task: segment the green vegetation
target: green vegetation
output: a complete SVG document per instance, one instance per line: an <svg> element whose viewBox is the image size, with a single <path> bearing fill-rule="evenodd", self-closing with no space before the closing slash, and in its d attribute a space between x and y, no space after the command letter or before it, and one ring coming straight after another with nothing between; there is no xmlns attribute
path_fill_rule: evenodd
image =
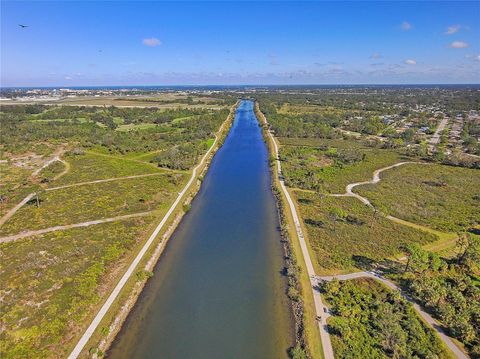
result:
<svg viewBox="0 0 480 359"><path fill-rule="evenodd" d="M290 187L313 190L323 193L343 193L347 184L371 179L374 170L399 162L401 156L393 151L369 147L355 141L335 140L315 140L316 147L296 145L283 145L283 139L280 139L282 146L280 152L280 157L283 162L283 168L286 184Z"/></svg>
<svg viewBox="0 0 480 359"><path fill-rule="evenodd" d="M116 129L116 131L125 131L123 132L130 131L142 130L151 129L155 129L158 125L154 123L144 123L142 124L131 124L119 125Z"/></svg>
<svg viewBox="0 0 480 359"><path fill-rule="evenodd" d="M0 151L0 158L7 163L1 163L2 175L0 191L0 209L3 214L22 200L26 195L36 190L39 184L51 186L68 184L76 182L155 172L154 166L185 170L191 169L208 148L210 142L219 127L227 117L229 110L222 106L219 110L198 108L192 109L129 108L103 107L22 105L0 107L0 125L2 129ZM59 149L67 150L67 162L72 163L72 167L66 175L51 183L52 173L34 180L30 176L34 170L41 167L46 157ZM113 155L110 159L94 158L94 154ZM126 126L138 129L129 131L115 130ZM138 162L126 162L135 158L139 157ZM151 162L150 166L139 162ZM180 117L183 121L174 121Z"/></svg>
<svg viewBox="0 0 480 359"><path fill-rule="evenodd" d="M204 149L203 142L213 137L215 132L228 115L228 109L214 110L195 109L165 110L154 108L83 107L79 106L53 106L32 105L28 106L2 106L0 113L0 123L2 127L2 152L12 155L30 150L32 143L48 142L54 145L67 142L87 149L100 146L115 154L127 154L131 152L149 152L181 145L187 145L200 152ZM185 118L181 121L172 122L178 118Z"/></svg>
<svg viewBox="0 0 480 359"><path fill-rule="evenodd" d="M306 315L305 304L302 294L303 291L301 279L302 266L298 262L293 247L285 214L285 206L283 198L280 191L277 186L275 179L272 183L272 191L274 195L278 212L281 229L282 242L285 255L285 267L284 271L287 278L287 294L292 304L295 326L295 345L288 351L292 359L307 359L312 349L311 346L314 343L309 343L307 337L306 328L307 324L305 319Z"/></svg>
<svg viewBox="0 0 480 359"><path fill-rule="evenodd" d="M39 177L41 183L47 183L53 180L58 176L63 173L66 169L66 165L60 161L56 161L41 170L37 177Z"/></svg>
<svg viewBox="0 0 480 359"><path fill-rule="evenodd" d="M434 241L438 238L432 234L392 222L385 218L379 213L373 211L355 198L347 197L331 197L303 191L294 191L300 214L305 226L316 267L322 271L354 270L356 268L362 268L365 262L380 261L401 253L404 246L410 243L426 244Z"/></svg>
<svg viewBox="0 0 480 359"><path fill-rule="evenodd" d="M435 317L445 326L450 334L464 344L474 358L480 358L480 236L472 234L463 234L458 243L458 253L455 257L448 259L443 259L432 253L424 250L417 246L407 246L408 259L404 269L393 276L411 294L414 299L430 310Z"/></svg>
<svg viewBox="0 0 480 359"><path fill-rule="evenodd" d="M23 207L8 221L0 229L1 236L19 233L23 230L33 230L106 218L147 211L155 209L162 213L166 211L182 186L186 183L187 175L183 174L172 174L168 173L157 176L142 177L126 180L93 184L86 186L71 187L52 191L44 191L39 194L39 207L35 199Z"/></svg>
<svg viewBox="0 0 480 359"><path fill-rule="evenodd" d="M478 231L480 216L478 208L480 177L475 170L461 167L480 168L478 159L462 152L477 153L478 124L467 115L469 111L478 112L478 96L475 91L463 90L455 93L445 90L360 89L356 88L328 89L304 89L261 93L256 96L262 110L267 117L270 129L280 142L280 159L286 184L294 195L317 273L339 273L374 267L393 272L402 264L390 259L411 255L411 248L428 248L451 258L460 252L452 249L458 232L467 230ZM334 333L333 344L337 357L354 358L416 358L451 357L439 340L416 315L411 305L376 282L362 281L335 283L326 290L335 315L330 324ZM429 286L442 293L458 285L464 299L457 293L442 301L454 302L455 311L448 307L450 324L456 314L456 327L450 333L464 342L474 356L478 356L478 327L478 306L469 304L478 301L479 276L470 274L460 280L449 275L443 278L443 289L435 283L427 282L424 287L424 297L432 296ZM381 173L382 180L379 184L356 187L355 191L371 200L375 208L369 208L355 198L327 196L344 193L346 184L371 180L374 171L402 161L430 162L429 165L406 165ZM445 133L435 151L427 146L429 138L444 116L464 118L461 146L454 144ZM409 270L400 280L408 284ZM432 254L426 257L440 260L439 254ZM302 353L295 350L291 354L301 357ZM451 265L452 259L440 259ZM398 218L385 218L389 214Z"/></svg>
<svg viewBox="0 0 480 359"><path fill-rule="evenodd" d="M20 106L3 106L0 110L0 124L2 128L0 205L2 215L34 191L39 195L18 210L0 229L0 236L14 235L29 230L35 230L143 212L152 212L144 216L68 230L56 231L1 244L0 295L2 299L2 358L38 358L65 357L80 332L85 329L85 322L116 282L160 217L164 215L190 176L189 171L212 144L212 139L230 111L223 109L202 109L197 102L194 109L175 110L152 108L132 108L24 105ZM53 153L58 154L67 164L57 161L42 169L36 176L31 175L43 166ZM139 269L132 281L143 281L152 274ZM79 183L107 179L115 179L108 182L75 185ZM137 178L117 179L128 176L142 176ZM74 185L64 188L54 188L67 185Z"/></svg>
<svg viewBox="0 0 480 359"><path fill-rule="evenodd" d="M332 333L332 344L337 358L452 358L432 329L428 328L417 315L412 305L402 298L398 292L393 292L372 279L361 279L341 282L335 281L325 283L322 287L325 297L331 305L332 316L327 323Z"/></svg>
<svg viewBox="0 0 480 359"><path fill-rule="evenodd" d="M438 230L458 232L466 230L480 223L480 210L478 205L480 198L480 175L479 170L433 164L427 165L408 164L381 173L382 180L377 184L357 187L355 191L369 199L373 204L387 213L399 218L433 227Z"/></svg>
<svg viewBox="0 0 480 359"><path fill-rule="evenodd" d="M82 324L92 305L96 304L106 293L110 276L117 275L124 265L122 259L141 241L151 218L137 218L124 221L62 231L0 245L2 267L0 277L2 302L1 319L4 328L1 339L2 359L29 358L66 357L65 340L69 340Z"/></svg>
<svg viewBox="0 0 480 359"><path fill-rule="evenodd" d="M112 155L104 155L100 153L90 152L80 154L69 153L65 159L72 166L68 173L61 177L50 186L57 186L81 182L104 179L146 174L161 173L163 172L150 164L137 161L122 157L116 157Z"/></svg>
<svg viewBox="0 0 480 359"><path fill-rule="evenodd" d="M32 173L32 169L18 166L13 163L7 163L0 163L0 171L1 175L0 184L1 182L0 191L0 215L3 216L9 209L13 207L29 194L38 188L37 184L31 181L30 177Z"/></svg>

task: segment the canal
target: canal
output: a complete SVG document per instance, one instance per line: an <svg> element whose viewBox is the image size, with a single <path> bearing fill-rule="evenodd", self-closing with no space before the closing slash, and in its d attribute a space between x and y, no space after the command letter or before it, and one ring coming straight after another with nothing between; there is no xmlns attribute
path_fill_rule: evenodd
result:
<svg viewBox="0 0 480 359"><path fill-rule="evenodd" d="M283 259L278 220L273 196L270 189L270 176L268 162L268 152L253 110L253 102L243 100L237 110L234 122L225 142L213 159L209 170L191 207L172 236L143 292L108 353L108 358L155 358L182 359L285 358L293 340L292 314L285 292L286 281L282 275Z"/></svg>

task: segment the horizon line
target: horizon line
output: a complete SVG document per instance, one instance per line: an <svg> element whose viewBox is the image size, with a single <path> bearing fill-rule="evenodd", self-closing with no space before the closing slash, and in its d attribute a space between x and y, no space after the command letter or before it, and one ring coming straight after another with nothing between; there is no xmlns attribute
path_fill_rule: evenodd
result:
<svg viewBox="0 0 480 359"><path fill-rule="evenodd" d="M15 86L14 85L8 86L0 86L0 90L7 89L39 88L83 88L87 87L94 88L129 87L161 87L165 88L172 87L305 87L340 86L344 87L353 86L429 86L480 86L480 83L373 83L369 84L365 83L354 83L350 84L336 83L330 83L326 84L181 84L159 85L158 84L152 85L142 85L138 84L126 85L37 85Z"/></svg>

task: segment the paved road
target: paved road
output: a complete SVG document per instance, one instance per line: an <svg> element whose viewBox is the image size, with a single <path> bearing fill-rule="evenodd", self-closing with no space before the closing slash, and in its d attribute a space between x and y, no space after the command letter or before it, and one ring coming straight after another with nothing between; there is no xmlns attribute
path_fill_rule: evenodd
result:
<svg viewBox="0 0 480 359"><path fill-rule="evenodd" d="M190 179L178 196L163 218L130 265L107 299L98 312L68 357L68 359L76 359L81 353L83 349L114 302L129 279L136 270L136 268L171 215L182 199L185 194L196 179L199 168L203 165L218 141L219 135L229 120L227 119L222 125L216 135L213 144L202 158L200 162L193 170ZM236 104L232 109L232 111L236 108Z"/></svg>
<svg viewBox="0 0 480 359"><path fill-rule="evenodd" d="M429 146L432 151L440 141L441 135L446 126L448 122L448 117L445 117L440 123L435 132L431 138L429 142Z"/></svg>
<svg viewBox="0 0 480 359"><path fill-rule="evenodd" d="M399 291L404 298L411 302L414 308L417 312L436 332L440 338L450 350L454 353L457 358L464 359L468 358L454 343L450 337L445 332L439 323L433 318L422 308L408 296L404 293L401 290L397 285L378 274L373 272L355 272L357 273L344 274L346 275L316 277L317 283L320 281L330 281L334 279L342 280L346 280L369 277L381 282L388 287L393 290Z"/></svg>
<svg viewBox="0 0 480 359"><path fill-rule="evenodd" d="M315 274L311 259L308 250L295 206L284 183L278 152L278 146L273 135L270 131L269 135L274 147L277 166L277 171L282 191L285 195L292 215L306 265L308 274L311 280L313 295L314 295L316 314L322 319L319 323L319 328L321 336L325 359L334 358L333 350L331 343L330 336L327 329L326 320L329 316L327 309L322 302L320 294L317 288L320 280L331 280L336 277L339 280L344 280L367 277L373 278L381 282L391 289L400 291L405 298L410 301L417 312L435 331L448 348L454 353L457 358L464 359L468 358L453 342L451 338L446 335L440 324L410 298L401 292L400 288L390 281L375 273L367 272L359 272L342 275L321 277ZM351 196L357 198L367 205L373 207L369 200L351 191L357 186L367 184L374 184L380 182L380 175L383 171L410 163L419 163L417 162L401 162L396 164L374 171L372 180L368 181L349 184L346 188L346 193L342 194L334 194L331 196ZM266 117L262 115L264 123L267 123Z"/></svg>
<svg viewBox="0 0 480 359"><path fill-rule="evenodd" d="M298 214L290 195L284 183L278 151L278 146L272 133L268 132L270 138L274 147L276 163L277 163L277 173L282 191L286 197L290 211L294 221L295 228L299 241L303 257L305 262L312 286L311 287L314 299L316 315L320 319L318 323L322 344L325 359L333 359L334 356L329 333L328 333L326 320L329 316L326 308L322 302L321 296L319 291L317 288L317 282L315 272L301 226ZM268 123L264 115L261 113L261 119L266 125Z"/></svg>
<svg viewBox="0 0 480 359"><path fill-rule="evenodd" d="M10 242L24 238L47 233L51 232L64 230L81 227L87 227L93 225L117 221L137 217L150 215L151 211L147 212L143 212L113 217L89 221L73 224L56 226L42 229L36 230L25 231L15 235L0 237L0 243L5 243Z"/></svg>

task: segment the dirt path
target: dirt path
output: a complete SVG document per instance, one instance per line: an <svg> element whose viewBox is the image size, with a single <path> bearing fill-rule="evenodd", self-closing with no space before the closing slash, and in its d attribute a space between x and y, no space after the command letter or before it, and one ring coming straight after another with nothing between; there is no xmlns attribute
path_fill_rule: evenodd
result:
<svg viewBox="0 0 480 359"><path fill-rule="evenodd" d="M447 335L441 325L410 297L401 291L401 289L394 283L374 272L357 272L343 275L333 276L316 277L317 283L321 281L330 281L337 278L339 281L361 278L371 278L379 281L391 289L400 292L403 297L411 303L416 311L424 320L438 335L444 343L454 354L457 358L466 359L469 357L454 344L453 340Z"/></svg>
<svg viewBox="0 0 480 359"><path fill-rule="evenodd" d="M101 153L93 151L86 151L86 153L97 156L107 157L108 158L112 158L124 161L132 162L150 166L162 171L165 171L177 173L186 173L189 171L187 170L177 170L166 167L159 167L156 164L139 160L135 158L127 158L125 157L108 154ZM152 151L155 152L157 151ZM145 156L147 155L146 153Z"/></svg>
<svg viewBox="0 0 480 359"><path fill-rule="evenodd" d="M48 188L45 189L45 191L52 191L67 188L80 186L99 183L117 181L138 178L161 175L166 173L160 172L158 173L146 174L112 178L77 183ZM22 207L35 196L35 193L31 193L26 197L19 203L13 208L8 211L0 220L0 227L18 211ZM59 160L66 165L66 169L61 173L54 178L56 179L69 172L70 166L67 161Z"/></svg>
<svg viewBox="0 0 480 359"><path fill-rule="evenodd" d="M65 150L65 148L64 147L60 147L53 153L51 157L44 162L42 166L34 171L31 176L34 177L38 175L43 169L47 167L51 164L57 161L59 161L65 164L65 163L60 157L64 154Z"/></svg>
<svg viewBox="0 0 480 359"><path fill-rule="evenodd" d="M23 200L14 207L7 212L0 220L0 227L10 218L22 207L35 196L35 193L30 193L30 194L26 196Z"/></svg>
<svg viewBox="0 0 480 359"><path fill-rule="evenodd" d="M65 167L64 171L63 171L59 174L54 177L53 180L54 181L60 178L69 172L71 168L70 163L60 158L59 161L63 163Z"/></svg>
<svg viewBox="0 0 480 359"><path fill-rule="evenodd" d="M112 222L137 217L145 216L150 215L151 211L147 212L143 212L120 216L78 223L74 224L64 225L46 228L45 229L25 231L15 235L0 237L0 243L6 243L14 241L28 237L39 235L51 232L64 230L81 227L87 227L93 225L104 223Z"/></svg>
<svg viewBox="0 0 480 359"><path fill-rule="evenodd" d="M125 180L138 178L154 176L165 175L164 171L157 173L152 173L148 174L136 175L122 177L118 177L98 180L89 181L70 184L55 187L51 187L44 190L48 191L52 191L66 188L75 187L92 184L108 182Z"/></svg>
<svg viewBox="0 0 480 359"><path fill-rule="evenodd" d="M374 171L373 173L372 180L348 184L346 187L346 192L342 194L326 194L327 196L338 197L352 197L356 198L366 205L374 209L376 209L367 198L353 192L353 189L358 186L369 184L375 184L381 181L380 174L384 171L407 164L418 164L427 165L430 163L407 161L405 162L401 162ZM434 243L436 243L441 245L443 249L454 246L458 237L455 233L447 233L438 231L425 226L410 222L390 215L386 215L385 218L399 224L418 229L427 232L432 233L440 239ZM301 190L305 192L309 190ZM402 260L403 257L399 259Z"/></svg>
<svg viewBox="0 0 480 359"><path fill-rule="evenodd" d="M368 181L359 182L348 184L346 187L346 192L342 194L328 194L328 196L337 197L354 197L358 199L365 204L373 208L373 206L370 201L366 198L352 191L355 187L368 184L375 184L381 181L380 175L383 171L387 170L407 164L425 164L421 162L417 162L407 161L405 162L400 162L393 165L382 168L374 171L373 174L372 180Z"/></svg>
<svg viewBox="0 0 480 359"><path fill-rule="evenodd" d="M78 358L87 343L114 302L129 279L135 271L137 267L163 227L180 202L187 191L197 178L197 172L203 165L217 144L219 137L230 118L230 113L229 116L220 127L216 135L213 143L196 167L192 171L191 177L167 212L143 246L128 268L115 287L94 318L68 357L68 359L74 359ZM236 108L236 104L231 109L231 113Z"/></svg>
<svg viewBox="0 0 480 359"><path fill-rule="evenodd" d="M268 134L274 147L274 155L277 166L277 173L281 189L287 200L289 209L294 221L295 228L300 245L302 253L311 282L311 287L314 299L316 315L320 320L318 320L318 325L322 343L324 359L333 359L334 357L333 348L331 344L330 336L328 332L326 320L328 316L326 308L322 302L321 295L317 287L317 281L313 265L304 236L300 223L299 217L290 195L285 185L280 162L278 146L272 133L268 130ZM261 113L262 121L266 124L268 124L266 117Z"/></svg>
<svg viewBox="0 0 480 359"><path fill-rule="evenodd" d="M366 272L361 272L329 277L322 277L316 276L305 239L301 227L298 214L296 210L293 202L285 185L281 169L281 165L278 154L278 146L273 135L269 130L269 135L272 141L275 151L275 157L277 165L277 171L282 191L286 197L290 211L294 220L295 227L307 269L308 274L311 279L313 293L315 302L316 314L320 318L319 327L325 359L334 358L333 350L326 323L329 316L327 309L322 302L320 293L318 290L318 280L331 280L335 278L343 280L366 277L373 278L380 281L393 290L400 290L395 284L382 277L372 273ZM439 324L426 312L417 304L402 293L403 296L412 303L417 312L437 333L441 339L456 356L457 358L466 359L467 357L453 342L451 338L447 336ZM424 164L420 162L401 162L390 166L379 169L373 172L372 180L368 181L352 183L346 186L346 192L343 194L330 194L330 196L339 197L354 197L358 199L363 203L373 208L373 206L368 199L353 192L353 189L358 186L368 184L376 184L381 180L380 175L383 171L407 164L415 163ZM263 116L263 121L267 124L267 119ZM397 218L392 217L388 219L393 220Z"/></svg>

